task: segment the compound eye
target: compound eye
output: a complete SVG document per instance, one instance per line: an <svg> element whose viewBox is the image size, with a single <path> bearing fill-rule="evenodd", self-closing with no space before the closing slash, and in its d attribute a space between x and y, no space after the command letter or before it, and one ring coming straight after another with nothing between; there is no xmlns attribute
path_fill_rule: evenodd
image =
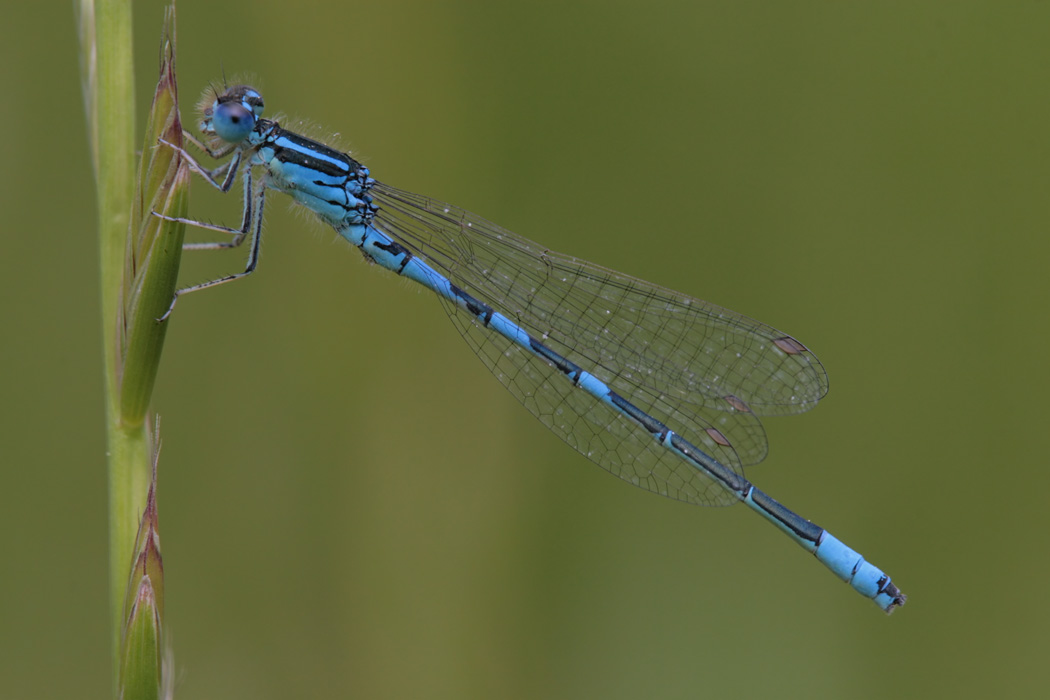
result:
<svg viewBox="0 0 1050 700"><path fill-rule="evenodd" d="M212 125L217 135L226 142L237 143L245 139L255 126L255 114L241 103L233 102L226 102L216 106L212 119Z"/></svg>

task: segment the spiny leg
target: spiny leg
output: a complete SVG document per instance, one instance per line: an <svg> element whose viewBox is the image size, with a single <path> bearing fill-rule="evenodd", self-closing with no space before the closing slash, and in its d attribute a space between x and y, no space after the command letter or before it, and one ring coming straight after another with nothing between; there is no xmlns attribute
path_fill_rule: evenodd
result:
<svg viewBox="0 0 1050 700"><path fill-rule="evenodd" d="M213 151L184 131L185 137L213 158L220 158L234 152L233 157L228 161L210 170L201 165L194 156L183 148L163 139L158 139L159 143L172 149L184 159L189 167L202 177L214 187L225 193L229 191L237 175L243 152L239 150L233 151L236 147Z"/></svg>
<svg viewBox="0 0 1050 700"><path fill-rule="evenodd" d="M187 244L186 249L193 245L196 249L223 248L234 247L240 244L250 231L249 256L244 271L176 290L167 311L157 320L162 323L170 316L180 295L224 284L245 277L254 271L258 263L265 196L266 183L265 176L253 188L250 168L246 168L244 173L245 189L245 208L242 229L237 230L193 220L169 217L154 213L154 215L166 220L179 222L211 230L223 231L234 235L234 240L228 243ZM254 207L252 201L254 195Z"/></svg>
<svg viewBox="0 0 1050 700"><path fill-rule="evenodd" d="M240 144L232 143L224 144L222 148L217 149L213 149L209 146L203 143L190 132L183 130L183 138L192 144L199 150L207 154L212 158L218 160L228 155L238 148Z"/></svg>
<svg viewBox="0 0 1050 700"><path fill-rule="evenodd" d="M231 241L188 243L183 245L183 250L210 250L232 248L240 246L250 229L253 212L252 197L252 174L250 168L245 168L243 178L244 190L244 197L242 223L241 227L237 229L198 220L167 216L156 212L151 212L155 216L165 220L189 225L206 230L211 230L229 234L234 237ZM263 182L260 191L256 196L261 199L265 186Z"/></svg>

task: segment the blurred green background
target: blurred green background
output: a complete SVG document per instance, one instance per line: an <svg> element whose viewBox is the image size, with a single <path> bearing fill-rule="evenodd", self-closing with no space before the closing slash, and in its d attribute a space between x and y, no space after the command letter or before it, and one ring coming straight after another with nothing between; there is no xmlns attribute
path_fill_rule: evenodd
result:
<svg viewBox="0 0 1050 700"><path fill-rule="evenodd" d="M1028 697L1046 692L1039 668L1050 650L1046 539L1050 526L1047 415L1047 347L1048 253L1050 4L1038 2L724 3L696 2L274 2L181 3L178 63L185 117L208 80L250 72L259 77L269 108L327 127L384 181L459 204L547 245L731 307L791 332L815 349L831 373L832 393L812 415L766 421L773 452L750 476L763 489L829 529L892 575L911 600L889 620L747 509L700 509L657 498L610 478L549 433L486 374L431 297L366 264L330 232L272 199L260 272L249 281L183 299L173 320L154 403L163 418L159 501L170 630L180 697L661 698ZM0 426L0 698L107 697L110 691L106 573L106 487L95 215L70 3L10 3L0 33L0 119L5 135L0 175L3 396ZM136 8L139 111L144 116L156 71L162 7L145 1ZM243 254L190 253L182 277L192 283L242 266ZM224 198L196 183L192 211L204 219L237 222L240 196Z"/></svg>

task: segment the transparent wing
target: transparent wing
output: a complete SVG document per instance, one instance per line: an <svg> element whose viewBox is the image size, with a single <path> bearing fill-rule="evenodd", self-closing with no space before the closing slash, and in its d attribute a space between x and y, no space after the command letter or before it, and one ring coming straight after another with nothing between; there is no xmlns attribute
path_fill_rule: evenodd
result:
<svg viewBox="0 0 1050 700"><path fill-rule="evenodd" d="M516 344L478 324L470 314L451 304L445 303L449 316L482 361L522 404L548 428L576 450L619 478L652 492L674 499L702 505L733 505L737 498L661 445L637 425L588 393L579 389L546 362ZM742 474L742 463L728 440L699 417L685 415L671 407L640 404L640 408L661 419L675 431L700 428L687 438L728 467ZM751 438L765 444L757 418L751 417L760 432Z"/></svg>
<svg viewBox="0 0 1050 700"><path fill-rule="evenodd" d="M762 460L768 448L758 415L794 414L811 408L827 391L827 375L816 357L798 341L766 325L726 309L578 259L556 253L459 208L378 183L371 193L380 209L373 224L415 252L462 289L506 315L556 351L596 375L616 391L693 442L703 443L720 462L737 469ZM617 413L576 390L543 361L471 323L450 305L446 306L454 322L488 367L536 416L577 449L630 482L644 481L651 465L677 465L679 460L654 444L651 438ZM685 494L676 497L697 502L710 502L712 498ZM598 455L595 441L604 443ZM638 484L659 492L667 490Z"/></svg>

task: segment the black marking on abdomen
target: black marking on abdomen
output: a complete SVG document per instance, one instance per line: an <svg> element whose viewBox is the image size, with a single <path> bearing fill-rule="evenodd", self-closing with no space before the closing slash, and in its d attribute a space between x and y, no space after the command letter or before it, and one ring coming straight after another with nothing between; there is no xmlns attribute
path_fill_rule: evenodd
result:
<svg viewBox="0 0 1050 700"><path fill-rule="evenodd" d="M571 379L574 384L578 384L580 378L583 370L577 365L553 350L533 337L529 336L529 341L530 347L536 354L550 362L560 371Z"/></svg>
<svg viewBox="0 0 1050 700"><path fill-rule="evenodd" d="M452 294L462 300L467 310L475 316L482 320L484 325L488 326L494 312L492 307L476 299L454 284L450 284L450 288Z"/></svg>
<svg viewBox="0 0 1050 700"><path fill-rule="evenodd" d="M373 241L372 246L381 250L395 257L399 256L403 256L401 263L396 273L400 274L408 263L413 257L413 254L403 246L396 242L385 243L378 241Z"/></svg>
<svg viewBox="0 0 1050 700"><path fill-rule="evenodd" d="M752 501L782 524L792 530L798 537L815 543L819 541L823 528L803 518L790 510L757 488L751 486L749 492Z"/></svg>
<svg viewBox="0 0 1050 700"><path fill-rule="evenodd" d="M640 409L615 392L610 391L609 396L611 403L628 416L637 422L652 435L658 438L665 435L668 430L667 426L661 422Z"/></svg>
<svg viewBox="0 0 1050 700"><path fill-rule="evenodd" d="M702 469L707 476L718 481L722 486L735 493L742 496L751 483L727 467L719 463L700 449L673 431L670 435L670 446L683 455L691 462ZM706 464L705 459L709 460L718 467Z"/></svg>

